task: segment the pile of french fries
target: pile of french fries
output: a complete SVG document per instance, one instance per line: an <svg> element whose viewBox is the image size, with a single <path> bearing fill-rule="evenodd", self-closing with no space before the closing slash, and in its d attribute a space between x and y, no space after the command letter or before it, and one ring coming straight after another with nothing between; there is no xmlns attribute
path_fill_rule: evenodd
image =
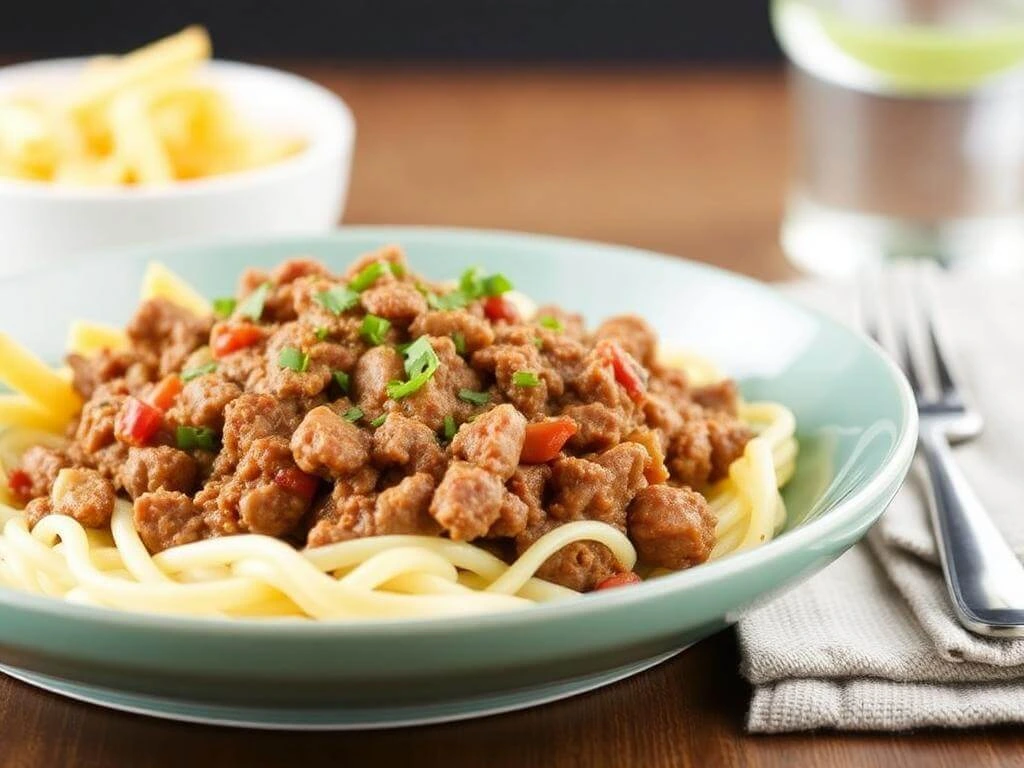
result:
<svg viewBox="0 0 1024 768"><path fill-rule="evenodd" d="M0 177L76 185L156 185L225 174L267 165L297 153L305 145L300 137L276 135L247 124L223 93L197 76L198 69L211 57L211 41L205 29L194 26L122 56L101 56L90 59L72 82L57 91L25 91L0 99Z"/></svg>

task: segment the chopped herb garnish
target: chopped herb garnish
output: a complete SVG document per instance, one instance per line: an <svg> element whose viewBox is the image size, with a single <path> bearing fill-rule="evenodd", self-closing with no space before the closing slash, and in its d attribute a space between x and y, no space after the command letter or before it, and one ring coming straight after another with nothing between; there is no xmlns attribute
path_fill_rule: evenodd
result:
<svg viewBox="0 0 1024 768"><path fill-rule="evenodd" d="M360 328L360 334L365 341L374 346L379 345L383 342L386 335L392 324L385 319L372 314L367 314L364 318Z"/></svg>
<svg viewBox="0 0 1024 768"><path fill-rule="evenodd" d="M239 303L235 310L236 314L241 317L247 317L255 322L259 321L263 313L265 303L273 286L269 281L263 283L254 290Z"/></svg>
<svg viewBox="0 0 1024 768"><path fill-rule="evenodd" d="M176 444L179 449L184 450L199 449L213 451L217 449L218 438L216 432L207 427L178 426L175 431Z"/></svg>
<svg viewBox="0 0 1024 768"><path fill-rule="evenodd" d="M362 409L357 406L354 406L347 410L343 416L344 420L354 423L364 416Z"/></svg>
<svg viewBox="0 0 1024 768"><path fill-rule="evenodd" d="M462 295L470 300L486 296L499 296L512 289L513 285L509 279L500 273L488 276L481 276L479 267L472 267L464 272L460 278L459 290Z"/></svg>
<svg viewBox="0 0 1024 768"><path fill-rule="evenodd" d="M346 393L349 391L350 377L346 372L340 370L336 370L331 372L333 380L338 386L342 392Z"/></svg>
<svg viewBox="0 0 1024 768"><path fill-rule="evenodd" d="M315 336L318 341L322 341L326 340L330 333L330 329L322 326L315 329Z"/></svg>
<svg viewBox="0 0 1024 768"><path fill-rule="evenodd" d="M454 290L446 294L439 296L432 293L427 293L427 301L430 308L441 311L448 311L463 308L469 303L470 299L460 290Z"/></svg>
<svg viewBox="0 0 1024 768"><path fill-rule="evenodd" d="M461 332L456 331L451 336L454 343L457 354L461 355L465 355L466 351L466 342L465 335Z"/></svg>
<svg viewBox="0 0 1024 768"><path fill-rule="evenodd" d="M180 377L183 382L187 382L204 375L214 372L217 368L217 363L212 361L203 365L192 368L186 369L181 372Z"/></svg>
<svg viewBox="0 0 1024 768"><path fill-rule="evenodd" d="M405 276L406 272L405 266L399 263L391 262L389 264L389 268L391 272L395 277L400 279Z"/></svg>
<svg viewBox="0 0 1024 768"><path fill-rule="evenodd" d="M358 293L367 289L383 274L385 267L383 263L378 261L370 264L363 268L349 283L349 288Z"/></svg>
<svg viewBox="0 0 1024 768"><path fill-rule="evenodd" d="M286 368L299 373L305 372L308 368L309 364L309 355L294 347L284 347L279 354L278 362L281 368Z"/></svg>
<svg viewBox="0 0 1024 768"><path fill-rule="evenodd" d="M540 380L537 374L529 371L515 371L512 376L512 382L515 386L527 388L537 387L540 383Z"/></svg>
<svg viewBox="0 0 1024 768"><path fill-rule="evenodd" d="M443 422L443 434L446 441L451 441L454 437L457 431L457 427L453 416L449 414L444 417Z"/></svg>
<svg viewBox="0 0 1024 768"><path fill-rule="evenodd" d="M513 289L513 285L509 279L500 273L486 277L482 282L482 287L483 295L490 296L499 296Z"/></svg>
<svg viewBox="0 0 1024 768"><path fill-rule="evenodd" d="M314 300L334 315L339 315L356 305L359 300L358 294L348 288L341 286L337 286L330 289L319 292L314 296Z"/></svg>
<svg viewBox="0 0 1024 768"><path fill-rule="evenodd" d="M404 350L407 382L393 381L388 383L386 388L389 397L396 400L409 396L419 390L434 374L439 366L439 360L437 355L426 336L421 336Z"/></svg>
<svg viewBox="0 0 1024 768"><path fill-rule="evenodd" d="M460 389L458 393L458 398L464 401L477 405L486 405L490 400L490 394L486 392L475 391L467 389Z"/></svg>
<svg viewBox="0 0 1024 768"><path fill-rule="evenodd" d="M538 322L541 326L557 332L563 331L563 324L555 317L551 315L543 315L538 318Z"/></svg>
<svg viewBox="0 0 1024 768"><path fill-rule="evenodd" d="M370 425L375 428L379 427L384 424L387 418L387 413L382 413L381 415L371 421Z"/></svg>
<svg viewBox="0 0 1024 768"><path fill-rule="evenodd" d="M212 306L214 314L218 317L223 319L229 317L236 308L237 302L233 297L220 297L212 300Z"/></svg>

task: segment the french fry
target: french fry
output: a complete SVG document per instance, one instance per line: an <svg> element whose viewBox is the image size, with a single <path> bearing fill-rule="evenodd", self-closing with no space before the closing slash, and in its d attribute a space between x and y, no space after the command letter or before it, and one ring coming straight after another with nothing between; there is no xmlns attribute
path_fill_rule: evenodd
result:
<svg viewBox="0 0 1024 768"><path fill-rule="evenodd" d="M127 92L114 99L108 109L115 150L124 163L130 176L138 183L155 184L164 184L174 180L174 172L166 152L146 114L148 107L146 99L140 92Z"/></svg>
<svg viewBox="0 0 1024 768"><path fill-rule="evenodd" d="M0 394L0 423L10 427L44 430L50 432L56 432L63 429L67 421L41 407L31 400L23 395L17 394Z"/></svg>
<svg viewBox="0 0 1024 768"><path fill-rule="evenodd" d="M67 379L51 369L42 361L15 341L5 333L0 332L0 381L12 389L22 394L58 421L65 422L81 407L81 399Z"/></svg>
<svg viewBox="0 0 1024 768"><path fill-rule="evenodd" d="M67 352L88 356L95 354L104 349L115 351L124 350L128 345L128 340L123 330L112 326L77 319L72 321L68 331L66 346Z"/></svg>
<svg viewBox="0 0 1024 768"><path fill-rule="evenodd" d="M212 310L210 303L194 288L159 262L150 262L144 275L141 294L143 300L154 298L163 298L181 307L200 315L209 314Z"/></svg>
<svg viewBox="0 0 1024 768"><path fill-rule="evenodd" d="M150 80L172 72L187 70L210 57L212 46L206 30L198 26L190 26L176 34L150 44L118 58L112 63L96 68L69 100L67 106L70 111L77 112L97 106L120 91L140 85Z"/></svg>

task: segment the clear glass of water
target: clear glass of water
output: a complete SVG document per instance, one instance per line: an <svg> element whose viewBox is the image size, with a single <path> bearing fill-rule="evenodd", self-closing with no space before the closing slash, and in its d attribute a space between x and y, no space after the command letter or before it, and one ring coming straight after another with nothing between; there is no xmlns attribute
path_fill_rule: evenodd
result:
<svg viewBox="0 0 1024 768"><path fill-rule="evenodd" d="M926 259L952 266L971 266L999 272L1024 272L1024 0L773 0L772 15L776 33L791 62L791 88L796 136L793 181L782 230L782 245L792 262L812 272L836 276L851 275L868 264L898 259Z"/></svg>

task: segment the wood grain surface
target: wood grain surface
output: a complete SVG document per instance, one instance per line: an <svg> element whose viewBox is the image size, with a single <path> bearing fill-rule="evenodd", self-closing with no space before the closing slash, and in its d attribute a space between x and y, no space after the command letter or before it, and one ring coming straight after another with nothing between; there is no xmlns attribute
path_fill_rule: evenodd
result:
<svg viewBox="0 0 1024 768"><path fill-rule="evenodd" d="M507 228L597 239L682 254L769 280L791 276L776 243L788 162L785 86L780 72L702 73L690 71L482 71L337 68L313 65L293 68L326 84L346 98L357 116L359 136L347 221L353 223L405 223ZM870 735L822 733L764 737L747 736L742 728L749 691L738 672L738 657L731 632L713 636L660 667L602 690L532 710L451 725L357 733L315 734L269 733L170 723L79 705L0 676L0 766L304 766L470 766L560 768L583 766L879 766L978 767L1024 764L1024 744L1017 729Z"/></svg>

